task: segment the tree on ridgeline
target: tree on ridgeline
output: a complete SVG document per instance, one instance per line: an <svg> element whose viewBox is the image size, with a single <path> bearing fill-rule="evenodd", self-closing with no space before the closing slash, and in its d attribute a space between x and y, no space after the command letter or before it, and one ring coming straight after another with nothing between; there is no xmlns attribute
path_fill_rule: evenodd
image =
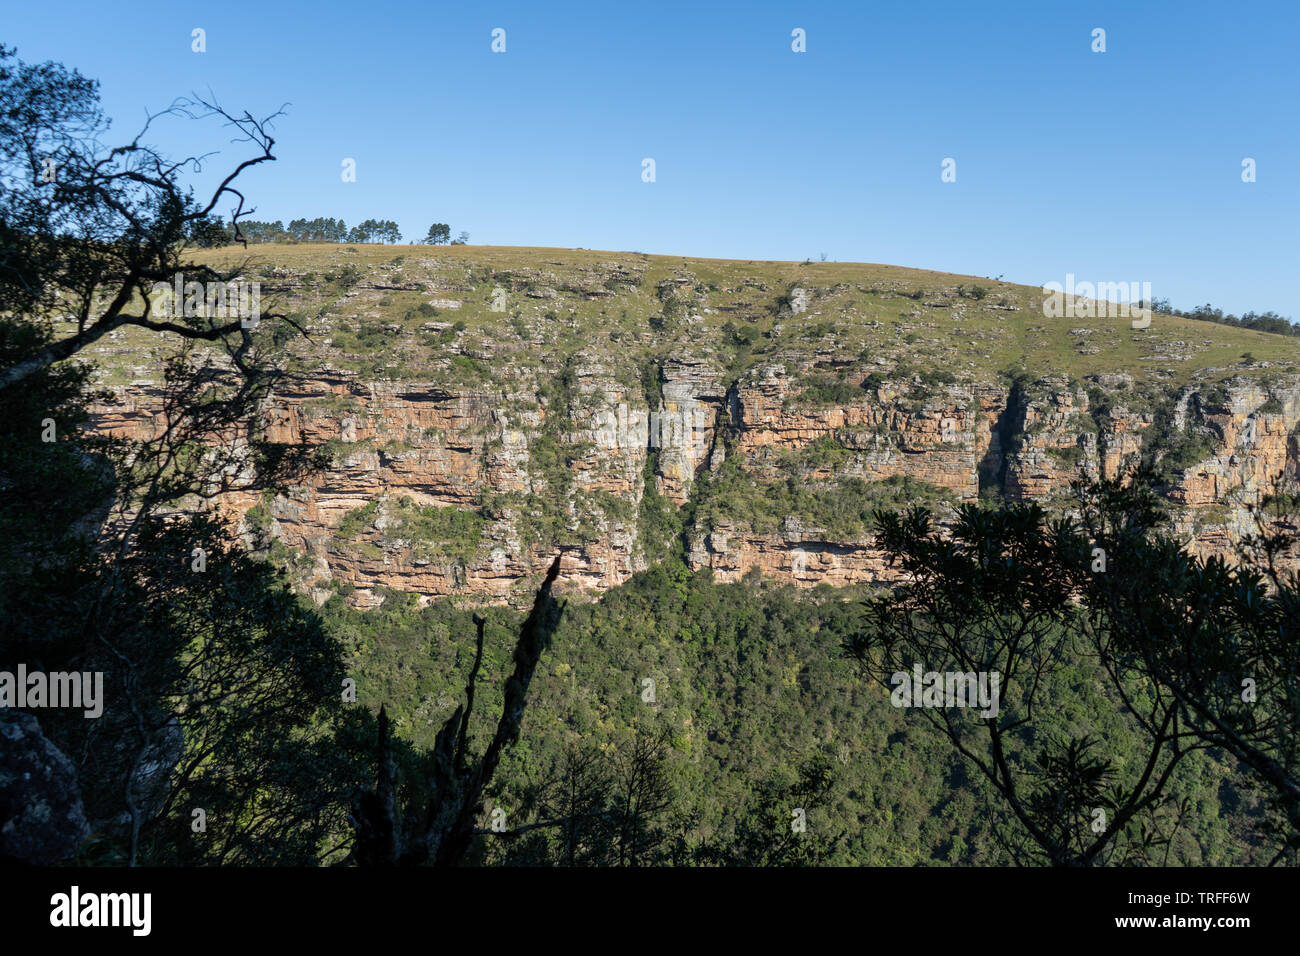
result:
<svg viewBox="0 0 1300 956"><path fill-rule="evenodd" d="M318 242L339 243L349 241L349 230L342 219L332 219L328 217L319 217L312 219L303 218L291 220L286 231L289 239L300 242Z"/></svg>
<svg viewBox="0 0 1300 956"><path fill-rule="evenodd" d="M282 221L266 222L251 220L246 220L241 223L240 230L246 242L251 243L282 242L288 237Z"/></svg>
<svg viewBox="0 0 1300 956"><path fill-rule="evenodd" d="M347 241L358 243L380 242L389 243L396 243L401 241L400 229L394 221L367 219L354 228L349 232Z"/></svg>
<svg viewBox="0 0 1300 956"><path fill-rule="evenodd" d="M218 217L210 216L191 223L187 233L188 240L195 246L199 248L214 248L229 245L235 240L233 234Z"/></svg>

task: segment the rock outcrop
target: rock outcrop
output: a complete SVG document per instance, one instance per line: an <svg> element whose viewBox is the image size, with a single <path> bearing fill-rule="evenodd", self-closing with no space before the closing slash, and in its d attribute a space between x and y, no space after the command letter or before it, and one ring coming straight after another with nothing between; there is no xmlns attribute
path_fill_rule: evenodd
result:
<svg viewBox="0 0 1300 956"><path fill-rule="evenodd" d="M416 593L422 602L453 594L478 602L521 602L557 550L562 554L559 592L599 594L661 558L678 541L689 564L731 581L753 570L802 587L888 581L891 573L860 521L841 520L845 498L824 497L830 511L753 516L756 505L836 487L920 494L939 511L989 495L1062 507L1073 478L1119 475L1145 454L1168 459L1177 529L1203 554L1229 554L1250 526L1246 507L1297 466L1300 378L1293 371L1264 374L1225 371L1177 386L1113 371L1011 378L968 368L959 375L918 372L907 349L847 351L833 325L836 298L857 294L848 284L803 290L762 335L783 345L746 360L757 335L749 305L708 307L715 297L771 295L764 281L705 287L679 269L646 296L637 261L576 272L514 270L413 283L385 274L341 297L339 306L364 318L366 303L409 287L435 296L420 318L443 309L495 317L503 289L526 306L507 316L519 344L511 351L489 337L470 342L460 321L379 327L376 342L425 336L446 375L382 374L334 366L328 349L264 408L271 441L322 448L331 464L298 486L273 492L250 485L217 502L250 547L278 554L301 587L319 602L338 592L359 608L381 605L386 589ZM988 304L987 330L967 330L974 306L946 290L917 297L882 284L865 292L907 305L900 317L937 349L932 312L958 324L976 351L1003 342L1008 298ZM156 425L158 389L120 346L115 365L130 378L98 412L97 427L120 434L145 434ZM611 331L609 347L596 347L570 313L587 301L606 315L621 299L662 314L640 332ZM637 367L620 355L626 340L652 352ZM710 316L732 311L723 332L709 331ZM789 337L796 322L811 324L806 343Z"/></svg>
<svg viewBox="0 0 1300 956"><path fill-rule="evenodd" d="M0 709L0 860L39 866L51 865L72 857L90 831L86 820L76 769L71 760L44 736L36 718L26 713Z"/></svg>

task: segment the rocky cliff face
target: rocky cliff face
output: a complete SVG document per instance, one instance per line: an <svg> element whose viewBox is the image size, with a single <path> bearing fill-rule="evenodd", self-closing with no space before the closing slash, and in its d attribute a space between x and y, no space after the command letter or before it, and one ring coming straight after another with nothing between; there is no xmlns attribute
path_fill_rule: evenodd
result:
<svg viewBox="0 0 1300 956"><path fill-rule="evenodd" d="M358 607L377 607L390 589L430 599L456 594L478 602L522 601L557 549L563 553L561 580L570 593L598 594L647 567L680 541L689 564L731 581L751 571L806 587L889 580L890 573L862 518L861 501L928 502L940 513L985 494L1062 506L1071 480L1081 474L1114 477L1147 453L1167 459L1178 530L1204 554L1229 554L1249 524L1245 507L1299 462L1300 376L1288 365L1216 369L1178 384L1098 368L1085 374L1002 375L963 363L918 365L908 347L846 349L833 328L814 341L789 337L790 329L837 319L866 325L852 307L836 304L846 284L808 285L795 304L777 302L770 321L718 329L727 296L765 295L764 282L692 283L676 267L648 300L644 262L636 260L572 275L497 270L486 275L429 266L430 278L408 290L381 269L317 315L317 331L339 330L343 316L363 325L394 288L430 305L413 318L455 311L472 295L507 287L524 305L505 315L518 338L511 349L489 334L444 322L398 323L379 334L385 348L407 336L434 349L436 374L412 374L410 353L400 373L335 364L329 351L304 353L295 384L276 393L264 412L271 441L322 447L332 463L299 486L272 491L251 486L218 502L250 547L274 551L317 602L338 591ZM127 434L149 430L157 398L142 367L116 386L117 400L100 407L99 427ZM578 309L539 311L565 297L609 310L621 297L648 314L646 328L587 336ZM949 321L968 321L973 307L946 288L927 293ZM989 311L984 331L961 330L979 349L1002 334L1002 315ZM122 369L130 349L122 342L101 352L100 363ZM913 298L901 282L873 285L868 295ZM934 329L915 311L897 314L905 329Z"/></svg>

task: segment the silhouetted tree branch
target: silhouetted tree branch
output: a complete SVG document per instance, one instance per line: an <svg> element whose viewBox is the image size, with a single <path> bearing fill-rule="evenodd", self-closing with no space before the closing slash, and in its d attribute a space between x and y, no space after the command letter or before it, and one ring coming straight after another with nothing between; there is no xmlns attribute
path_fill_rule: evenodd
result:
<svg viewBox="0 0 1300 956"><path fill-rule="evenodd" d="M503 711L492 738L481 759L471 761L465 736L473 707L475 685L483 652L484 620L476 615L477 645L475 660L466 688L466 704L458 707L437 735L432 755L432 778L422 827L410 834L398 819L391 783L395 776L387 721L381 708L377 788L360 793L354 804L354 823L357 835L353 858L359 865L420 865L455 866L461 862L475 833L475 821L483 809L483 794L494 774L504 750L516 742L527 701L527 693L539 661L560 621L564 606L552 597L551 589L559 574L560 558L555 557L537 593L532 609L522 626L514 652L514 671L506 681Z"/></svg>

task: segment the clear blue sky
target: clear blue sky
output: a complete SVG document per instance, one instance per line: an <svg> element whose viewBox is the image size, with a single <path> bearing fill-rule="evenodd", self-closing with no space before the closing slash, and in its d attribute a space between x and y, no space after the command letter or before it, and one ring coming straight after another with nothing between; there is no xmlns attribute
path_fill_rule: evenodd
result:
<svg viewBox="0 0 1300 956"><path fill-rule="evenodd" d="M441 220L476 243L599 248L706 257L870 261L1042 283L1051 280L1150 281L1153 293L1186 308L1209 301L1231 312L1272 309L1300 321L1300 52L1300 5L1294 0L1249 2L923 2L548 2L72 3L0 1L0 37L29 62L55 58L101 81L104 104L121 136L178 95L211 90L227 108L263 113L291 104L277 125L279 162L257 170L244 182L263 220L320 216L395 219L410 240ZM151 141L175 155L221 148L210 173L241 155L217 125L171 121ZM207 53L191 53L191 29L206 29ZM507 53L491 53L491 30L505 28ZM357 183L340 181L343 158L357 160ZM957 182L941 183L941 161L956 159ZM791 52L791 30L806 30L807 53ZM1245 156L1257 160L1257 182L1240 181ZM1091 52L1093 28L1106 29L1106 53ZM641 182L644 157L656 160L657 182Z"/></svg>

